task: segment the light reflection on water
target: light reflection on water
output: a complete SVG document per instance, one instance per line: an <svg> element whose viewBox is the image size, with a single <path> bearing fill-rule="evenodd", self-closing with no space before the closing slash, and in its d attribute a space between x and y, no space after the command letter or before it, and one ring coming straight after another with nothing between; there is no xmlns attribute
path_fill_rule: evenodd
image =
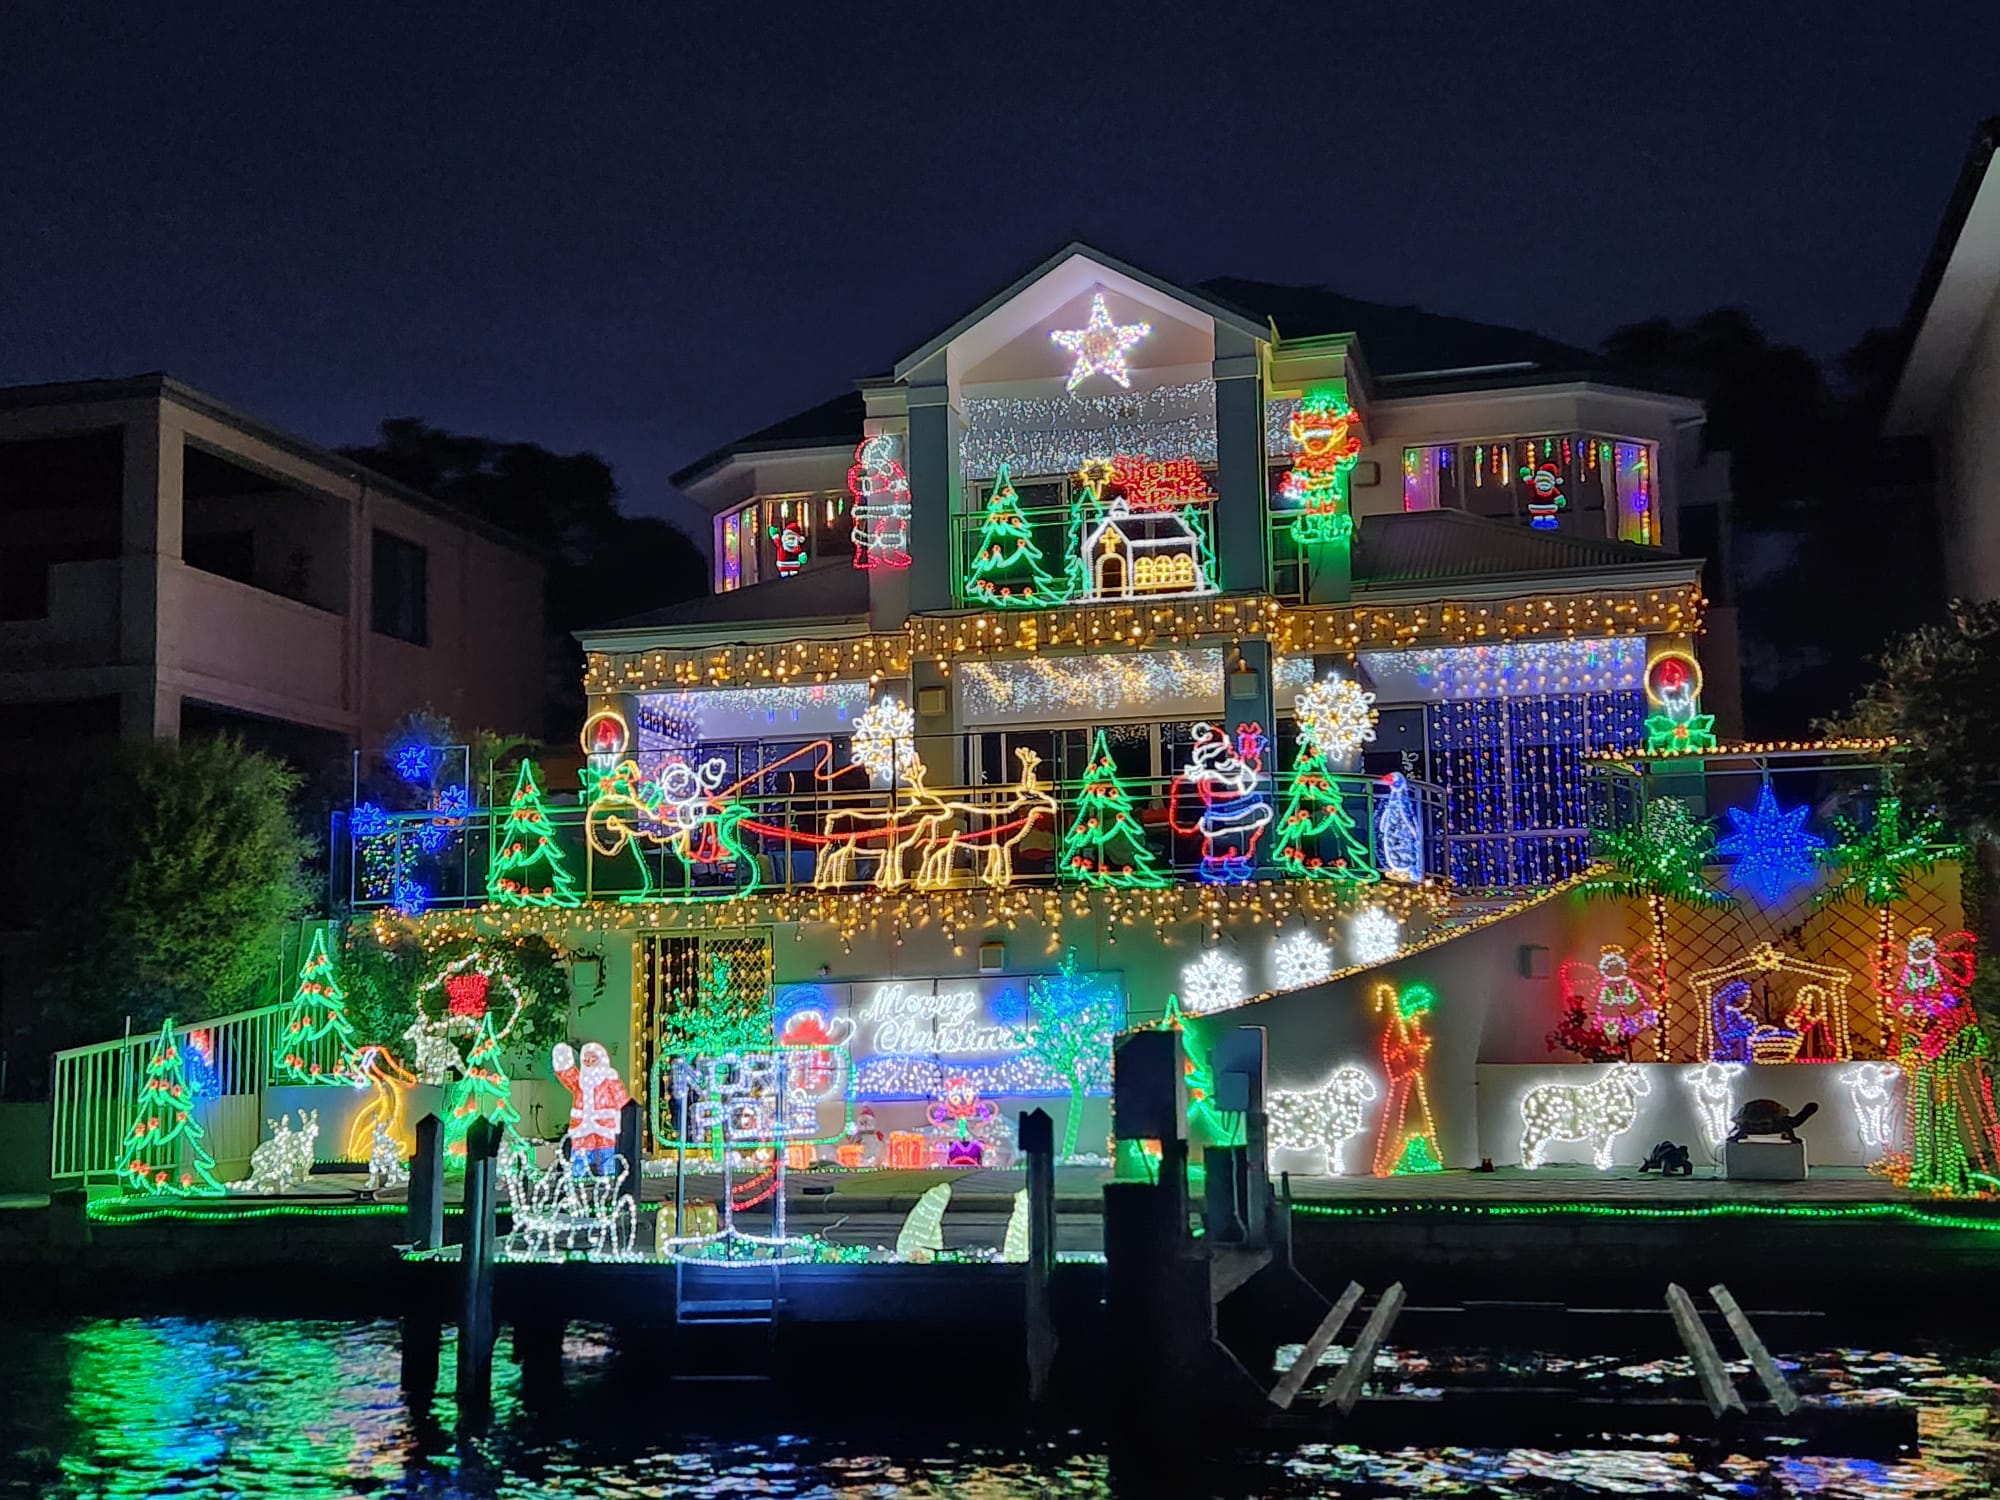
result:
<svg viewBox="0 0 2000 1500"><path fill-rule="evenodd" d="M673 1397L659 1386L610 1424L587 1418L611 1399L604 1339L578 1330L566 1346L570 1396L561 1414L547 1418L524 1407L505 1339L496 1353L492 1436L460 1447L451 1441L452 1403L447 1393L429 1414L412 1414L400 1397L398 1334L392 1323L97 1318L46 1330L10 1329L7 1389L0 1406L0 1494L82 1500L86 1497L195 1496L323 1500L351 1496L525 1500L630 1497L880 1500L901 1496L1009 1500L1062 1496L1157 1500L1159 1489L1119 1484L1101 1454L1020 1446L1008 1452L965 1446L937 1431L900 1442L896 1453L872 1452L824 1435L751 1441L664 1437ZM1235 1496L1427 1495L1968 1496L2000 1493L1999 1387L1974 1360L1837 1349L1781 1361L1802 1394L1852 1403L1917 1402L1924 1453L1892 1463L1800 1455L1749 1459L1683 1452L1432 1449L1388 1452L1315 1444L1287 1457L1236 1464L1202 1489ZM1427 1359L1400 1353L1400 1389L1418 1390L1469 1374L1682 1388L1691 1376L1686 1361L1478 1354ZM874 1382L892 1402L895 1372L838 1370L829 1379ZM977 1375L964 1374L968 1401L977 1401Z"/></svg>

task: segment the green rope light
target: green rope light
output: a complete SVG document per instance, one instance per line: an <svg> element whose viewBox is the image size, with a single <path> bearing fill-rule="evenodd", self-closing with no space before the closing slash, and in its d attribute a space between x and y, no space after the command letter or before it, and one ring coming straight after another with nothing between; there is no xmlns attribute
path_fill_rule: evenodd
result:
<svg viewBox="0 0 2000 1500"><path fill-rule="evenodd" d="M1725 1217L1790 1218L1817 1220L1895 1218L1932 1228L1969 1230L1984 1233L2000 1233L2000 1217L1973 1217L1944 1214L1896 1203L1829 1205L1728 1203L1693 1206L1640 1206L1571 1202L1492 1204L1425 1202L1386 1204L1321 1204L1293 1201L1293 1213L1332 1218L1376 1218L1429 1213L1459 1214L1472 1217L1513 1218L1544 1216L1580 1216L1639 1219L1688 1220Z"/></svg>
<svg viewBox="0 0 2000 1500"><path fill-rule="evenodd" d="M407 1206L396 1204L333 1204L325 1205L287 1204L237 1208L201 1207L173 1204L147 1204L129 1205L119 1200L98 1200L86 1205L86 1216L93 1222L113 1225L141 1223L163 1219L204 1223L273 1218L407 1216ZM462 1215L462 1207L454 1205L445 1207L446 1215Z"/></svg>

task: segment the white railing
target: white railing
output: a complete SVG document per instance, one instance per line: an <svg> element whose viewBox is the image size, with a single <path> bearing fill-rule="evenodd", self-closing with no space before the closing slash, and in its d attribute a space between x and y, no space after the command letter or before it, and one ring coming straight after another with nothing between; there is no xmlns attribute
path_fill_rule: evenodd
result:
<svg viewBox="0 0 2000 1500"><path fill-rule="evenodd" d="M119 1170L122 1145L136 1117L142 1089L158 1033L151 1030L120 1040L55 1053L51 1077L51 1177L58 1182L108 1176ZM184 1064L192 1079L212 1074L196 1104L196 1117L206 1131L206 1145L224 1179L241 1175L262 1135L262 1093L272 1082L272 1056L289 1005L277 1004L176 1028ZM203 1045L190 1049L189 1036L201 1032ZM191 1059L196 1050L204 1055L199 1065Z"/></svg>

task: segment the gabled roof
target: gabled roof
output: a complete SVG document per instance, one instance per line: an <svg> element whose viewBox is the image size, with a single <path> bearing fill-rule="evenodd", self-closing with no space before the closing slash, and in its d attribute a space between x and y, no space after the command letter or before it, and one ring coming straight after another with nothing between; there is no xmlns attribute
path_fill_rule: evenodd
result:
<svg viewBox="0 0 2000 1500"><path fill-rule="evenodd" d="M1269 340L1269 327L1241 309L1194 290L1179 286L1081 241L1073 241L980 303L975 309L895 363L894 374L899 379L981 321L1071 259L1080 256L1195 309L1251 337Z"/></svg>
<svg viewBox="0 0 2000 1500"><path fill-rule="evenodd" d="M2000 146L2000 115L1978 125L1900 330L1905 343L1903 367L1884 425L1891 435L1924 429L1961 367L1977 330L2000 291L2000 173L1991 169Z"/></svg>
<svg viewBox="0 0 2000 1500"><path fill-rule="evenodd" d="M761 623L865 617L869 607L869 574L837 558L825 560L792 578L774 578L731 591L699 598L613 622L579 634L587 636L606 631L706 624Z"/></svg>
<svg viewBox="0 0 2000 1500"><path fill-rule="evenodd" d="M1345 333L1356 334L1375 378L1395 380L1448 375L1574 375L1606 371L1606 360L1592 352L1527 330L1435 313L1413 305L1389 305L1349 297L1322 286L1296 286L1225 275L1204 281L1201 288L1258 314L1275 325L1281 340Z"/></svg>
<svg viewBox="0 0 2000 1500"><path fill-rule="evenodd" d="M672 483L681 487L700 475L727 462L730 458L748 453L845 446L851 449L860 443L865 415L865 398L857 389L793 414L715 449L669 476Z"/></svg>
<svg viewBox="0 0 2000 1500"><path fill-rule="evenodd" d="M1683 562L1680 558L1657 547L1529 527L1448 509L1362 517L1353 552L1353 576L1357 584L1389 586L1478 578L1534 577L1569 572L1599 572L1633 566Z"/></svg>

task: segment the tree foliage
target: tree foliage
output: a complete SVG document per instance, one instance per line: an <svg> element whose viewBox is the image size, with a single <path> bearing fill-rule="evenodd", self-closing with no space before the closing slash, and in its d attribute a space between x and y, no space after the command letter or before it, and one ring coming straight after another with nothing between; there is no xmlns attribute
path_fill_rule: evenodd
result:
<svg viewBox="0 0 2000 1500"><path fill-rule="evenodd" d="M293 822L291 802L301 778L279 761L227 737L189 741L115 742L78 756L32 813L20 853L33 864L45 966L41 988L47 1039L52 1046L94 1041L122 1032L128 1015L135 1031L156 1028L169 1014L187 1023L281 998L279 962L284 931L307 910L314 893L305 868L314 848Z"/></svg>

